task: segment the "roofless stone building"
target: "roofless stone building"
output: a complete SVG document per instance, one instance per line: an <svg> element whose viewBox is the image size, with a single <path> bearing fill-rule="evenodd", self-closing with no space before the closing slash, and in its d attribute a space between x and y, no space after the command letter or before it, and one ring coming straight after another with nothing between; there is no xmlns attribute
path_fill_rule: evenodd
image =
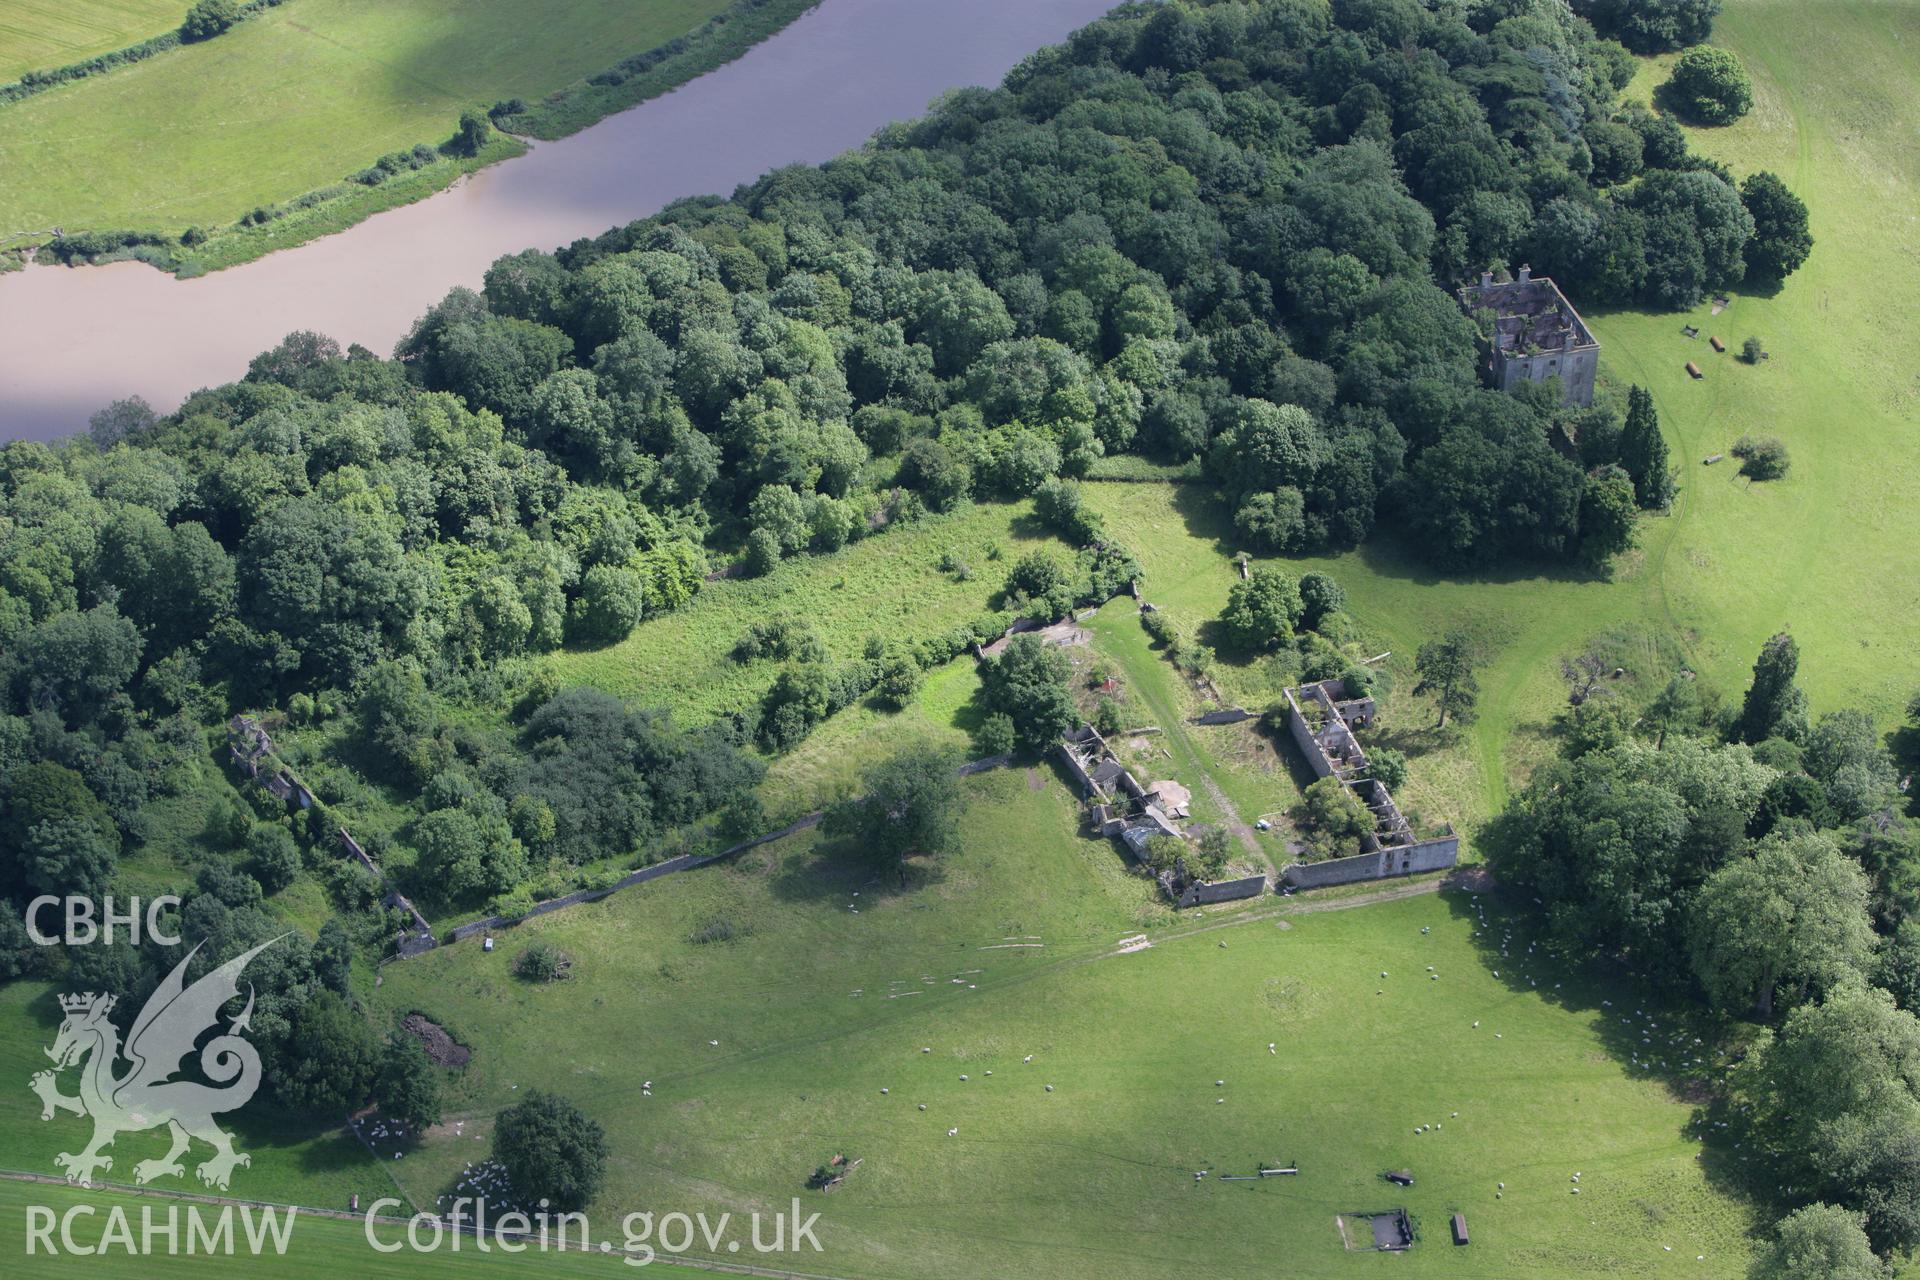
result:
<svg viewBox="0 0 1920 1280"><path fill-rule="evenodd" d="M1529 266L1522 265L1512 282L1495 283L1492 272L1482 272L1479 283L1464 285L1459 292L1460 302L1471 316L1483 311L1491 313L1491 332L1482 339L1482 374L1493 388L1508 392L1521 382L1539 382L1556 375L1561 379L1563 402L1586 407L1592 403L1600 345L1567 298L1549 277L1532 277Z"/></svg>

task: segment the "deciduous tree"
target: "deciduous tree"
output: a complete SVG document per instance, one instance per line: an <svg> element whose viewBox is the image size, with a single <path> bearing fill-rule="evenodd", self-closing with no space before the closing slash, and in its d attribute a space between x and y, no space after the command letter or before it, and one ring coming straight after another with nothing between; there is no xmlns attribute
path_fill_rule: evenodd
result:
<svg viewBox="0 0 1920 1280"><path fill-rule="evenodd" d="M1475 675L1476 657L1472 643L1461 633L1453 632L1439 640L1426 642L1417 651L1415 664L1418 680L1413 691L1415 695L1431 698L1438 712L1437 727L1444 727L1450 715L1459 720L1470 716L1477 700L1478 688Z"/></svg>

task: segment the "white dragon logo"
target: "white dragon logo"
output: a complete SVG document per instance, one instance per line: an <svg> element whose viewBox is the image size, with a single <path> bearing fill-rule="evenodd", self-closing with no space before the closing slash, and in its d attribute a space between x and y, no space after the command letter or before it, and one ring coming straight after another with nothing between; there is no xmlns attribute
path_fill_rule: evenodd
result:
<svg viewBox="0 0 1920 1280"><path fill-rule="evenodd" d="M261 1073L259 1054L239 1033L248 1029L255 999L250 985L245 1009L199 1051L200 1069L221 1088L174 1077L202 1034L215 1026L223 1006L238 996L238 977L247 964L278 937L228 961L187 988L183 976L198 946L162 981L133 1023L123 1051L118 1030L108 1019L115 997L90 993L60 997L65 1016L53 1046L46 1051L56 1068L34 1074L30 1085L43 1101L42 1121L60 1110L93 1118L94 1137L81 1154L62 1153L55 1159L71 1183L90 1187L96 1171L112 1169L112 1159L102 1153L120 1132L137 1132L167 1125L173 1144L164 1159L140 1161L134 1168L136 1183L145 1184L160 1176L184 1176L180 1159L195 1137L215 1148L213 1157L196 1167L201 1182L225 1191L234 1167L250 1164L250 1156L233 1151L232 1137L213 1122L213 1115L242 1107L257 1091ZM92 1054L80 1074L78 1097L59 1093L56 1074ZM132 1065L124 1075L113 1074L122 1054Z"/></svg>

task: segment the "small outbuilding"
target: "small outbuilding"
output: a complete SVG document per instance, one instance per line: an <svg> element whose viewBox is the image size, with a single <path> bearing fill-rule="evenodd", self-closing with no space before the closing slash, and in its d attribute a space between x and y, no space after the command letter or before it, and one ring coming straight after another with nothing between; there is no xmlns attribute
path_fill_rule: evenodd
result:
<svg viewBox="0 0 1920 1280"><path fill-rule="evenodd" d="M1470 1243L1467 1224L1464 1214L1456 1211L1451 1217L1451 1228L1454 1241L1457 1246L1464 1246Z"/></svg>
<svg viewBox="0 0 1920 1280"><path fill-rule="evenodd" d="M1710 344L1714 351L1720 353L1726 351L1726 344L1717 334L1709 337Z"/></svg>
<svg viewBox="0 0 1920 1280"><path fill-rule="evenodd" d="M1685 366L1686 370L1690 377L1696 380L1703 378L1704 374L1696 362L1688 361Z"/></svg>

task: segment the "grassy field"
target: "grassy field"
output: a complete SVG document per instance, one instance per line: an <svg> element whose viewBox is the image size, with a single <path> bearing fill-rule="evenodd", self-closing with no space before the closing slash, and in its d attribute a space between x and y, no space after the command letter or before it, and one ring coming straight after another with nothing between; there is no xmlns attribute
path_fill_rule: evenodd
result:
<svg viewBox="0 0 1920 1280"><path fill-rule="evenodd" d="M0 232L52 226L168 230L230 222L241 213L333 183L389 152L450 137L460 110L518 96L530 101L693 28L726 6L726 0L653 0L618 5L596 0L550 0L534 7L505 0L300 0L248 20L221 37L42 94L0 110Z"/></svg>
<svg viewBox="0 0 1920 1280"><path fill-rule="evenodd" d="M1748 1213L1707 1176L1715 1158L1687 1136L1693 1108L1629 1063L1639 1035L1691 1038L1624 985L1530 950L1524 927L1458 893L1425 893L1349 911L1305 911L1269 900L1172 922L1106 843L1078 837L1066 790L1050 771L1007 770L972 779L964 845L924 883L900 893L834 861L811 836L519 928L492 955L458 946L390 970L377 998L384 1009L424 1008L480 1048L459 1086L460 1124L392 1170L420 1203L430 1203L486 1139L489 1115L535 1085L570 1094L607 1126L614 1151L600 1215L637 1208L748 1212L785 1203L815 1165L840 1152L864 1163L831 1197L813 1196L826 1252L808 1270L847 1276L1344 1275L1389 1264L1410 1275L1462 1274L1444 1231L1449 1212L1468 1212L1474 1233L1472 1275L1740 1275ZM1344 1252L1333 1214L1403 1205L1423 1222L1423 1243L1392 1262ZM575 955L575 979L539 989L510 978L512 954L541 937ZM1298 1179L1218 1181L1279 1159L1300 1164ZM720 917L736 925L735 942L693 944L690 931ZM1403 1166L1417 1182L1403 1193L1378 1176ZM1152 947L1123 956L1115 944L1144 930Z"/></svg>
<svg viewBox="0 0 1920 1280"><path fill-rule="evenodd" d="M960 850L904 890L854 869L814 832L518 927L489 955L469 943L384 969L375 1015L420 1008L476 1050L454 1087L451 1122L401 1162L373 1161L336 1135L249 1129L246 1195L330 1205L395 1186L426 1207L486 1148L491 1116L535 1086L567 1093L607 1126L614 1154L596 1219L637 1209L748 1213L806 1197L827 1251L796 1269L846 1277L1401 1275L1740 1277L1761 1215L1739 1195L1741 1153L1696 1141L1697 1104L1722 1069L1715 1026L1690 1026L1614 973L1536 951L1525 916L1454 889L1368 902L1373 889L1234 905L1176 918L1103 842L1082 837L1063 781L1046 765L971 778ZM1694 140L1736 170L1777 170L1809 202L1819 247L1777 297L1740 293L1722 315L1596 314L1606 379L1651 387L1683 475L1680 500L1609 579L1524 569L1462 581L1436 576L1388 536L1351 555L1287 562L1338 577L1370 651L1393 650L1384 732L1413 759L1408 807L1471 827L1553 746L1547 730L1565 701L1555 659L1602 636L1645 688L1683 658L1733 697L1766 635L1792 627L1815 710L1865 704L1889 724L1914 683L1920 485L1907 436L1920 393L1907 300L1920 284L1919 7L1731 0L1715 38L1740 52L1757 84L1752 117ZM611 649L560 656L561 675L699 721L755 699L776 669L727 657L748 621L781 612L807 617L841 660L873 633L916 638L977 616L1034 533L1024 508L983 505L749 581L725 581ZM1252 731L1183 727L1206 696L1149 645L1128 602L1116 601L1088 622L1095 657L1111 664L1167 773L1193 787L1196 820L1250 822L1291 802L1298 779ZM1087 497L1144 565L1147 596L1189 631L1218 615L1233 581L1231 533L1199 485L1089 484ZM904 713L852 706L771 768L769 808L807 809L851 785L861 765L907 740L968 744L976 673L964 659L936 670ZM1458 735L1434 734L1408 691L1417 644L1458 626L1485 648L1481 717ZM78 1131L19 1088L0 1092L0 1165L44 1171ZM51 1033L52 1004L42 987L0 988L0 1078L24 1079ZM1423 1227L1419 1245L1393 1259L1343 1249L1334 1215L1403 1206ZM1787 479L1758 487L1699 461L1746 430L1781 434L1795 457ZM510 977L513 955L539 937L574 954L574 978L535 988ZM350 1229L318 1223L309 1270L384 1266ZM1215 678L1223 698L1256 707L1275 691L1259 663L1226 664ZM1749 367L1680 336L1688 321L1729 341L1760 335L1773 359ZM807 1172L836 1152L863 1163L830 1197L801 1190ZM44 1191L0 1183L0 1255L30 1204ZM1275 1160L1299 1163L1298 1178L1222 1182ZM1449 1213L1467 1213L1475 1243L1463 1252L1445 1241ZM440 1255L407 1274L461 1275L476 1262ZM735 940L696 944L695 931L724 919ZM937 568L949 550L972 566L968 579ZM1417 1177L1405 1192L1379 1179L1398 1167Z"/></svg>
<svg viewBox="0 0 1920 1280"><path fill-rule="evenodd" d="M28 71L53 69L133 44L177 27L190 5L186 0L0 0L0 83L11 82Z"/></svg>
<svg viewBox="0 0 1920 1280"><path fill-rule="evenodd" d="M985 614L1014 560L1033 547L1057 542L1032 527L1028 504L977 504L947 516L928 517L919 528L895 529L830 556L800 556L787 561L765 577L712 583L686 607L650 620L617 645L593 651L573 651L558 655L558 669L565 682L594 684L640 705L671 705L689 725L752 702L771 684L780 664L768 661L741 664L729 656L734 643L752 622L780 613L807 621L826 643L835 661L858 657L868 635L911 641L947 631ZM938 567L949 552L965 562L971 572L965 577Z"/></svg>
<svg viewBox="0 0 1920 1280"><path fill-rule="evenodd" d="M0 988L0 1024L7 1032L0 1046L0 1077L12 1083L0 1095L0 1168L47 1175L59 1173L52 1159L59 1152L80 1150L91 1131L91 1122L64 1112L42 1122L40 1100L26 1088L30 1076L49 1065L41 1049L52 1044L61 1016L53 989L44 983L16 982ZM390 1194L386 1172L356 1141L336 1130L302 1128L248 1115L227 1125L236 1135L236 1148L252 1156L252 1164L234 1175L233 1193L256 1199L344 1208L352 1192ZM113 1146L114 1167L105 1177L131 1184L134 1163L166 1154L166 1132L123 1135ZM173 1181L173 1190L203 1191L190 1166L186 1179ZM71 1092L73 1076L67 1076L62 1089ZM195 1161L206 1158L204 1150L196 1150Z"/></svg>

